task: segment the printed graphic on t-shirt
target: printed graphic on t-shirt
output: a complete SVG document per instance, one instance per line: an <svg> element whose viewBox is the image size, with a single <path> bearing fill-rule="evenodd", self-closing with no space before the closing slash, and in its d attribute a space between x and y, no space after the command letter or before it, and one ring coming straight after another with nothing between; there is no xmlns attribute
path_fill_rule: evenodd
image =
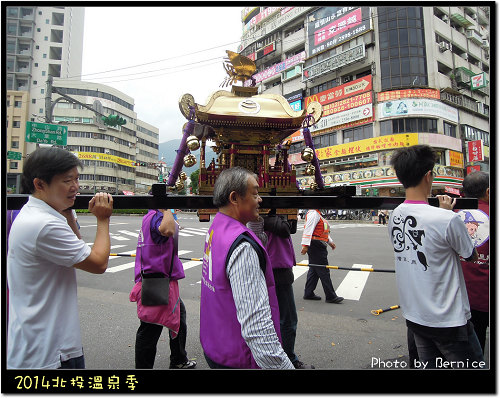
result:
<svg viewBox="0 0 500 398"><path fill-rule="evenodd" d="M464 222L466 226L470 236L473 241L475 248L479 247L486 243L489 239L489 218L487 214L482 211L478 209L469 209L465 210L461 210L457 213L461 218Z"/></svg>
<svg viewBox="0 0 500 398"><path fill-rule="evenodd" d="M425 254L422 251L418 250L424 246L422 241L425 236L425 231L422 229L417 229L417 220L412 216L402 217L404 216L394 216L393 221L393 227L391 231L392 242L396 253L401 253L407 251L410 258L403 257L405 262L416 263L416 261L411 259L411 252L416 253L417 259L423 266L425 271L427 270L428 266Z"/></svg>

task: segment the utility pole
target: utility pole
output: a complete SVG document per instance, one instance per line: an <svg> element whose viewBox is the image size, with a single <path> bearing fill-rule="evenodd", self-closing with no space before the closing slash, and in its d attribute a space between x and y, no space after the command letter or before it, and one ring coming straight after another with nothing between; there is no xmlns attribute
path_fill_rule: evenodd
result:
<svg viewBox="0 0 500 398"><path fill-rule="evenodd" d="M51 123L52 121L52 92L53 76L48 74L48 78L46 82L46 86L45 107L45 122L47 123Z"/></svg>

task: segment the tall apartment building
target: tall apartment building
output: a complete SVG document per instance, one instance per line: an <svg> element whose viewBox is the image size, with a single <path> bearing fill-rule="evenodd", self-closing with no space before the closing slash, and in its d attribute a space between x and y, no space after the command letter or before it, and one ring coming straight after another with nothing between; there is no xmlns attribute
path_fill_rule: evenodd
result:
<svg viewBox="0 0 500 398"><path fill-rule="evenodd" d="M129 96L111 87L102 84L79 81L68 81L55 79L53 85L58 91L106 115L117 115L126 120L126 125L113 127L105 125L95 113L79 104L58 99L62 96L54 92L51 99L55 103L51 122L68 126L67 149L79 157L83 162L85 167L80 176L80 192L90 194L96 191L104 191L112 193L133 192L137 194L147 194L152 184L158 181L158 155L159 129L137 118L137 114L134 110L134 100Z"/></svg>
<svg viewBox="0 0 500 398"><path fill-rule="evenodd" d="M11 192L18 192L24 158L35 149L36 144L25 142L26 122L45 122L68 125L67 149L82 157L85 167L80 179L82 193L92 193L96 190L114 193L126 191L144 194L158 178L158 172L153 164L158 163L158 150L159 132L157 128L139 119L134 111L134 100L125 94L108 86L79 81L82 71L84 20L84 7L37 7L21 5L6 7L7 52L6 56L7 78L5 83L7 88L7 151L21 153L21 159L7 159L7 184ZM54 79L54 85L63 93L91 107L97 100L101 105L100 111L104 114L118 114L127 120L126 125L114 127L104 126L95 113L79 105L60 100L58 94L47 92L47 81L50 74ZM45 105L48 97L54 104L51 121L47 120Z"/></svg>
<svg viewBox="0 0 500 398"><path fill-rule="evenodd" d="M257 66L257 73L253 76L259 87L259 93L275 93L285 96L294 110L304 109L312 100L323 104L323 117L311 130L325 185L355 185L363 195L404 196L402 188L389 165L392 152L398 147L419 144L428 144L435 148L439 156L433 188L435 192L457 193L465 174L473 167L489 171L489 22L489 7L448 5L432 7L355 7L248 7L242 10L243 35L239 51L254 60ZM295 166L301 187L307 189L313 178L304 175L305 163L300 157L305 142L299 130L291 138L290 160Z"/></svg>
<svg viewBox="0 0 500 398"><path fill-rule="evenodd" d="M20 5L6 7L7 54L6 61L7 77L6 84L7 90L28 91L30 99L29 109L30 119L43 118L45 114L45 92L47 76L51 75L55 78L80 78L82 67L83 39L84 27L84 7L37 7Z"/></svg>

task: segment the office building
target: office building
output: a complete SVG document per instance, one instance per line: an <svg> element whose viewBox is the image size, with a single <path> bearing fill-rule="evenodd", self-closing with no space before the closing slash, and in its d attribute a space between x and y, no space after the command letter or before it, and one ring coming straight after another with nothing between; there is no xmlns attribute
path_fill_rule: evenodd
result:
<svg viewBox="0 0 500 398"><path fill-rule="evenodd" d="M121 92L106 85L81 81L68 81L54 79L53 86L58 92L79 101L73 104L65 99L60 100L61 95L53 92L52 99L54 105L51 122L68 126L67 149L82 159L85 167L80 176L80 192L89 194L95 191L103 191L113 193L126 193L147 194L153 183L158 182L158 155L159 129L139 119L134 109L134 99ZM121 126L106 126L101 119L101 116L117 115L127 122ZM97 117L95 112L81 105L83 104L98 111Z"/></svg>
<svg viewBox="0 0 500 398"><path fill-rule="evenodd" d="M59 124L68 127L66 148L81 157L85 166L80 179L81 193L92 193L96 191L119 192L145 194L158 179L157 171L159 130L139 119L134 111L134 99L108 86L80 81L82 66L84 23L85 8L79 7L37 7L21 5L6 7L6 37L7 139L7 148L10 157L7 162L7 184L10 192L19 193L23 161L36 147L36 143L25 141L27 122ZM118 114L126 120L126 125L113 127L105 126L96 113L76 103L69 102L57 94L47 92L47 81L50 75L54 78L53 86L61 92L92 108L95 104L98 115ZM51 112L46 109L46 102L54 106Z"/></svg>
<svg viewBox="0 0 500 398"><path fill-rule="evenodd" d="M255 61L258 72L253 76L261 93L283 95L294 110L306 109L309 102L316 101L323 105L323 116L311 129L314 144L326 186L355 185L360 195L403 196L403 190L390 166L391 153L398 147L419 144L428 144L435 148L439 156L432 193L457 193L465 174L473 168L489 171L489 111L490 107L489 48L490 7L448 5L432 7L368 7L249 7L242 10L243 34L239 51ZM303 174L306 164L300 157L305 145L299 130L291 136L290 161L295 165L301 188L308 189L314 178Z"/></svg>

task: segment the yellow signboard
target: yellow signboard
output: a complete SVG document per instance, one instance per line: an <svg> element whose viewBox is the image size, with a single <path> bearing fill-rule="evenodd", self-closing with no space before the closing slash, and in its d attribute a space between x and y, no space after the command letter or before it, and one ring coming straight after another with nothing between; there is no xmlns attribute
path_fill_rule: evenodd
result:
<svg viewBox="0 0 500 398"><path fill-rule="evenodd" d="M396 148L412 146L418 144L418 133L410 133L408 134L398 134L376 137L352 142L318 149L316 150L316 154L319 160L346 156L375 151L396 149Z"/></svg>
<svg viewBox="0 0 500 398"><path fill-rule="evenodd" d="M449 151L449 165L453 167L465 168L464 167L463 157L462 153L450 150Z"/></svg>
<svg viewBox="0 0 500 398"><path fill-rule="evenodd" d="M84 160L96 160L110 162L122 165L129 167L135 167L135 160L127 159L112 155L100 153L86 152L73 152L79 159Z"/></svg>

